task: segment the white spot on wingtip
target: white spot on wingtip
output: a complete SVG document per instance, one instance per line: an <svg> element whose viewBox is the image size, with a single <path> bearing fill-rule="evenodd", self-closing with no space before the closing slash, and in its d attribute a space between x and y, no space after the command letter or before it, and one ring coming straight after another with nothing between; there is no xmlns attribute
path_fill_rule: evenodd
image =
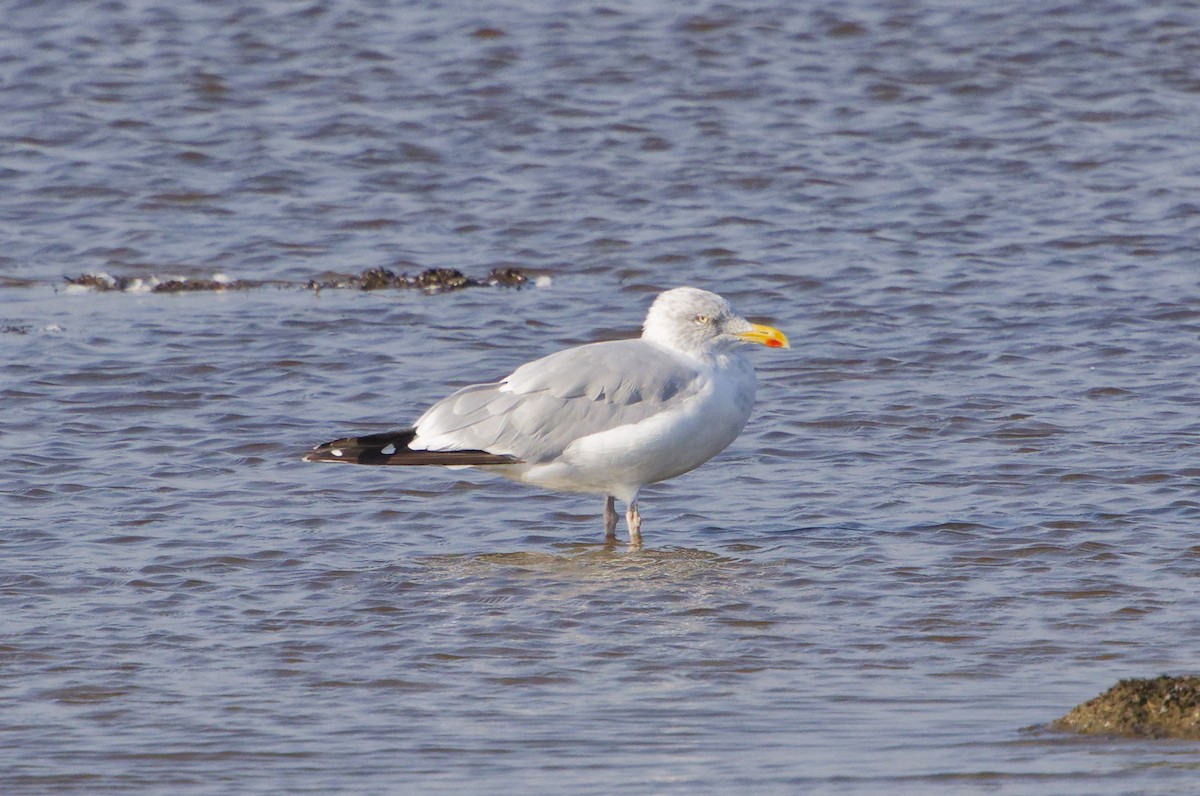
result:
<svg viewBox="0 0 1200 796"><path fill-rule="evenodd" d="M534 282L535 287L540 288L549 288L552 283L552 277L545 275L541 275L536 278Z"/></svg>
<svg viewBox="0 0 1200 796"><path fill-rule="evenodd" d="M380 450L383 455L391 455L396 452L396 448L394 444L389 444Z"/></svg>
<svg viewBox="0 0 1200 796"><path fill-rule="evenodd" d="M336 457L342 457L344 452L340 449L331 449L330 454Z"/></svg>

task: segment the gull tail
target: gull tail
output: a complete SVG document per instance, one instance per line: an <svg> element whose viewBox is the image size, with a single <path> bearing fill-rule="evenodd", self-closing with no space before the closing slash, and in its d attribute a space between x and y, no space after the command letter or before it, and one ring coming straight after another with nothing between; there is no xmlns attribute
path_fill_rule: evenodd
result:
<svg viewBox="0 0 1200 796"><path fill-rule="evenodd" d="M318 445L304 457L304 461L344 463L368 465L447 465L454 466L519 464L519 459L506 455L499 455L477 450L441 451L412 450L408 447L417 434L414 428L340 439Z"/></svg>

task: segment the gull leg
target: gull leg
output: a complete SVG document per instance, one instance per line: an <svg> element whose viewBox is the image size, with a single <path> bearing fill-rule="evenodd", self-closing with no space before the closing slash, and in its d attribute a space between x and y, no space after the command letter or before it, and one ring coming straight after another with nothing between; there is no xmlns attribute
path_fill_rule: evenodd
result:
<svg viewBox="0 0 1200 796"><path fill-rule="evenodd" d="M636 499L629 502L626 514L626 520L630 538L630 548L642 548L641 523L641 518L639 513L637 500Z"/></svg>
<svg viewBox="0 0 1200 796"><path fill-rule="evenodd" d="M604 512L605 542L616 542L616 528L618 519L615 507L615 498L609 494L606 498Z"/></svg>

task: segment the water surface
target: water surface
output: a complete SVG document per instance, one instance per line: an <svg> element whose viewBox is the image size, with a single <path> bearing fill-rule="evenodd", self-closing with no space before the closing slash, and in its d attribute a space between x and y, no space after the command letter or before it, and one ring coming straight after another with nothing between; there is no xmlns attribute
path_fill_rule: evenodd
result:
<svg viewBox="0 0 1200 796"><path fill-rule="evenodd" d="M1075 738L1039 728L1122 677L1193 672L1200 654L1197 417L1200 35L1195 4L1102 2L1051 7L846 2L831 10L780 4L539 4L207 3L17 4L0 47L0 441L4 454L0 532L0 789L7 793L86 792L573 792L1190 792L1200 771L1196 744ZM313 467L298 460L308 446L340 434L399 426L454 387L490 378L566 345L634 334L655 291L680 283L710 287L791 336L791 352L756 350L760 403L743 437L708 466L644 494L646 551L602 546L601 499L540 493L474 473ZM550 278L548 287L443 293L301 289L320 274L451 267L475 277L513 265ZM274 280L283 287L180 295L64 292L61 277L100 272L132 277Z"/></svg>

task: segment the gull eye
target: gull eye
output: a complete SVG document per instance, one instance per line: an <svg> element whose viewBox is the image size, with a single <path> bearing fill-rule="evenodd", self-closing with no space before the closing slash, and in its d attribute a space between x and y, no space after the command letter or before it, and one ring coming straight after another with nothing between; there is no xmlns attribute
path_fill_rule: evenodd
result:
<svg viewBox="0 0 1200 796"><path fill-rule="evenodd" d="M703 314L699 314L695 316L694 321L699 324L710 324L711 320L710 316Z"/></svg>

